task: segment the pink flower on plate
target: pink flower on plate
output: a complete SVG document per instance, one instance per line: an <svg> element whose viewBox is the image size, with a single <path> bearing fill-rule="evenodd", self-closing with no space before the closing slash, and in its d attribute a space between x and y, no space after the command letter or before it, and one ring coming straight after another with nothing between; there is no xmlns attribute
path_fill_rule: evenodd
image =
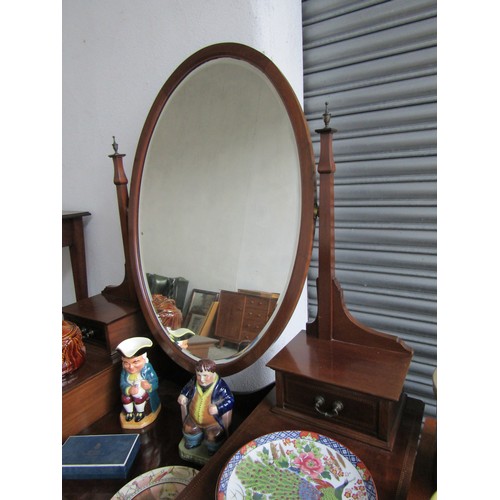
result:
<svg viewBox="0 0 500 500"><path fill-rule="evenodd" d="M320 459L315 457L312 452L308 452L300 454L297 458L295 458L294 462L300 469L304 473L309 475L314 478L318 477L318 475L325 469Z"/></svg>

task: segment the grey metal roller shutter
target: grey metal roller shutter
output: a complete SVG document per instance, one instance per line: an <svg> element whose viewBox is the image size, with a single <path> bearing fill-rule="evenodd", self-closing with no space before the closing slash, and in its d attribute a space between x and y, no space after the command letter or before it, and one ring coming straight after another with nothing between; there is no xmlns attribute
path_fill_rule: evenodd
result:
<svg viewBox="0 0 500 500"><path fill-rule="evenodd" d="M319 153L319 136L313 131L322 126L321 116L327 101L332 115L332 126L339 130L334 136L336 221L336 274L343 287L346 304L353 315L368 326L400 336L415 350L405 389L409 394L426 402L426 415L436 415L436 403L432 386L432 375L436 366L436 247L437 164L436 147L436 37L436 0L397 1L308 0L303 2L304 108L310 126L316 157ZM308 281L310 319L316 317L317 240L316 240Z"/></svg>

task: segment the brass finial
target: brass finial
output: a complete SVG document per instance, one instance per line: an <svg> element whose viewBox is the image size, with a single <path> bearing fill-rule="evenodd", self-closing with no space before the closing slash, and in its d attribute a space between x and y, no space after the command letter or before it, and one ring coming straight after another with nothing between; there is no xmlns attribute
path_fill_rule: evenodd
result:
<svg viewBox="0 0 500 500"><path fill-rule="evenodd" d="M111 136L113 137L113 141L112 145L114 152L114 154L110 155L107 156L114 159L118 158L121 158L127 156L124 154L119 154L118 151L118 145L116 141L115 136Z"/></svg>
<svg viewBox="0 0 500 500"><path fill-rule="evenodd" d="M328 109L328 102L325 102L325 112L322 114L325 126L321 129L317 129L316 132L319 133L334 133L338 130L334 128L330 128L329 124L331 119L331 114Z"/></svg>
<svg viewBox="0 0 500 500"><path fill-rule="evenodd" d="M328 110L328 102L325 102L325 111L322 116L325 124L325 128L328 128L330 122L331 116L331 115Z"/></svg>

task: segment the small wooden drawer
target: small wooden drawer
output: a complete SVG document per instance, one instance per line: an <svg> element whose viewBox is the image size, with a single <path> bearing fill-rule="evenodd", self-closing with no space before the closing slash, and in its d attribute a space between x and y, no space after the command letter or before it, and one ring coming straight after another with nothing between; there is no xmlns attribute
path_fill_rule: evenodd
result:
<svg viewBox="0 0 500 500"><path fill-rule="evenodd" d="M252 324L246 324L248 325L243 325L240 332L240 340L252 340L256 338L262 330L263 326L261 326L258 324L250 325Z"/></svg>
<svg viewBox="0 0 500 500"><path fill-rule="evenodd" d="M256 308L246 307L244 313L244 321L250 321L263 323L265 324L267 316L267 310L258 309Z"/></svg>
<svg viewBox="0 0 500 500"><path fill-rule="evenodd" d="M351 391L347 391L335 386L316 382L312 385L309 380L288 376L284 380L284 405L289 408L311 416L341 425L345 425L376 436L378 430L377 426L378 422L378 399L369 396L357 394ZM323 398L322 404L318 399ZM336 406L338 410L334 410Z"/></svg>
<svg viewBox="0 0 500 500"><path fill-rule="evenodd" d="M149 331L143 315L138 304L120 299L111 299L101 294L80 300L75 303L63 307L62 310L64 319L73 322L79 326L86 342L105 347L111 356L116 355L116 346L122 341L131 337L140 335L149 336Z"/></svg>
<svg viewBox="0 0 500 500"><path fill-rule="evenodd" d="M249 334L253 338L261 332L265 325L267 321L266 317L261 317L257 316L253 317L252 315L249 316L244 316L241 327L242 335Z"/></svg>
<svg viewBox="0 0 500 500"><path fill-rule="evenodd" d="M246 308L257 311L265 311L267 314L268 306L269 308L270 299L266 298L259 297L255 297L246 295Z"/></svg>
<svg viewBox="0 0 500 500"><path fill-rule="evenodd" d="M371 395L360 393L331 384L305 378L282 372L276 372L276 384L277 404L273 411L297 418L321 427L329 431L333 431L379 447L391 450L393 446L406 396L402 394L399 401L391 401Z"/></svg>
<svg viewBox="0 0 500 500"><path fill-rule="evenodd" d="M322 427L327 431L340 434L388 450L393 448L407 398L402 389L411 355L402 359L397 352L333 340L320 339L302 331L266 364L276 372L276 406L272 411L302 420L314 426Z"/></svg>

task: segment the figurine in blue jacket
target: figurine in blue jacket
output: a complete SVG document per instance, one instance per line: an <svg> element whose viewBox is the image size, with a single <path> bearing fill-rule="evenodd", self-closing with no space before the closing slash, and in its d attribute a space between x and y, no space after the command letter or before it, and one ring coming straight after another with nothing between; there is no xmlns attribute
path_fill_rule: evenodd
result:
<svg viewBox="0 0 500 500"><path fill-rule="evenodd" d="M205 440L209 454L213 454L221 445L228 433L228 429L231 421L232 409L234 405L234 398L227 384L216 374L216 363L208 359L200 359L195 366L196 376L191 379L182 390L178 398L181 409L183 424L184 446L188 449L197 447Z"/></svg>
<svg viewBox="0 0 500 500"><path fill-rule="evenodd" d="M150 404L151 414L155 416L160 406L160 400L157 392L158 388L158 377L147 356L147 349L152 346L152 341L144 337L133 337L124 341L117 346L117 350L121 352L122 356L122 369L120 377L121 400L125 414L125 421L130 422L133 420L137 423L142 421L146 415L145 408L148 400Z"/></svg>

